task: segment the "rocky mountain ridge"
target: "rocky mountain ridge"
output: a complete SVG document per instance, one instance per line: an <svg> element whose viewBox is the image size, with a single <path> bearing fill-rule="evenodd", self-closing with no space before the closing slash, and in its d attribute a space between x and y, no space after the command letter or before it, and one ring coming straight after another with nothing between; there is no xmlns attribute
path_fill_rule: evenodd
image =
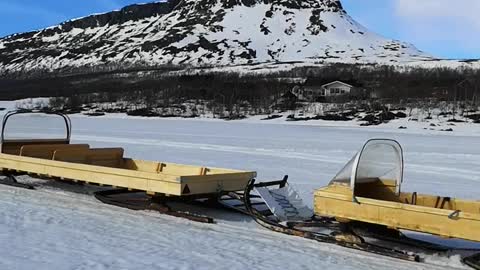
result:
<svg viewBox="0 0 480 270"><path fill-rule="evenodd" d="M43 72L60 72L72 69L107 67L111 70L133 67L181 66L186 67L223 67L246 66L287 64L291 66L306 64L341 63L366 63L399 64L419 62L428 63L437 60L407 43L385 38L370 31L351 18L343 8L339 0L172 0L165 2L131 5L120 10L73 20L43 30L13 35L0 39L0 76L18 73Z"/></svg>

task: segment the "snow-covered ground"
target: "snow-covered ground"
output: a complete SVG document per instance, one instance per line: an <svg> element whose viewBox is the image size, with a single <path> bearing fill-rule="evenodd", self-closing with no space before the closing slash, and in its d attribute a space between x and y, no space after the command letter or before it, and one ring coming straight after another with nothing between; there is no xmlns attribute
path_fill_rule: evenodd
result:
<svg viewBox="0 0 480 270"><path fill-rule="evenodd" d="M0 262L0 269L311 269L442 269L463 268L457 255L447 259L428 256L426 264L411 263L274 233L261 228L244 216L211 209L196 209L202 213L215 217L218 223L213 225L200 224L151 212L136 212L102 204L88 194L91 190L48 182L44 182L36 191L24 190L0 186L0 241L3 245ZM107 117L93 118L73 116L73 140L77 143L88 143L95 147L124 146L127 156L144 159L257 171L260 180L280 179L286 173L306 202L311 204L314 190L325 185L369 138L394 138L404 145L406 159L406 172L403 190L474 199L480 198L480 147L479 132L445 132L389 128L332 127L324 125L301 125L284 122L273 124L254 120L232 122L192 119L143 119L127 117ZM42 127L40 118L23 125L12 126L16 132L44 134L59 132L53 127Z"/></svg>

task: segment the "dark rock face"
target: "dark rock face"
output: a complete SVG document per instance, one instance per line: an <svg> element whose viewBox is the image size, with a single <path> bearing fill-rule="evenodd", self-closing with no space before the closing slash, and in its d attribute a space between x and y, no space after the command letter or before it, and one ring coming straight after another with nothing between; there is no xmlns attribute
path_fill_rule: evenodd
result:
<svg viewBox="0 0 480 270"><path fill-rule="evenodd" d="M21 73L67 72L73 69L86 68L95 71L96 67L105 67L109 70L134 66L184 65L193 66L205 65L222 66L271 62L283 62L302 61L319 62L323 61L352 62L361 60L370 61L381 59L387 62L394 62L401 58L423 56L421 52L407 44L383 38L369 32L353 20L343 9L339 0L169 0L171 1L127 6L121 10L65 22L57 26L38 31L14 35L0 39L0 76ZM331 39L343 36L339 43Z"/></svg>
<svg viewBox="0 0 480 270"><path fill-rule="evenodd" d="M46 36L51 36L60 33L70 31L74 28L78 28L82 29L98 27L109 25L122 24L128 21L137 21L146 18L170 13L178 4L181 0L171 0L168 2L151 3L139 5L132 5L125 7L118 11L113 11L108 13L88 16L83 18L64 22L56 27L46 29L42 31L42 34ZM30 38L39 32L29 32L16 35L13 35L5 38L6 41L23 38Z"/></svg>
<svg viewBox="0 0 480 270"><path fill-rule="evenodd" d="M205 7L215 5L218 1L224 9L234 8L232 7L236 6L242 6L251 7L257 4L262 4L282 6L288 8L292 9L311 8L320 8L326 11L339 11L344 10L339 0L218 0L220 1L212 0L199 0L195 1L184 1L180 4L184 6L194 3Z"/></svg>

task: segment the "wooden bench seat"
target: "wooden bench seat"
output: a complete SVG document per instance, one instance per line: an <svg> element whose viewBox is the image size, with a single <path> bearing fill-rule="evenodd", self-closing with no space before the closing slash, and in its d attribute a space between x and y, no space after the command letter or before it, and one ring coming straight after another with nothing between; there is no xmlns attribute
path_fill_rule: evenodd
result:
<svg viewBox="0 0 480 270"><path fill-rule="evenodd" d="M5 140L1 146L2 153L7 154L16 155L20 155L20 151L23 146L30 145L68 145L70 141L63 139L17 139L15 140Z"/></svg>
<svg viewBox="0 0 480 270"><path fill-rule="evenodd" d="M19 155L22 156L35 158L50 159L50 161L53 157L56 150L63 150L70 151L78 149L89 149L90 146L87 144L41 144L39 145L25 145L21 147Z"/></svg>
<svg viewBox="0 0 480 270"><path fill-rule="evenodd" d="M108 167L119 168L124 168L124 159L123 161L124 149L122 148L100 148L96 149L62 149L56 150L54 154L52 160L59 161L92 165Z"/></svg>

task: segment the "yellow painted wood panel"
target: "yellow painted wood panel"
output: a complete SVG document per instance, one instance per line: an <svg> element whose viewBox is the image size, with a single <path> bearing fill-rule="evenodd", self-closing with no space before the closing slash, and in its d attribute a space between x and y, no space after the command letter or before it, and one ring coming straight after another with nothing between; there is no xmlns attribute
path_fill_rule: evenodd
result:
<svg viewBox="0 0 480 270"><path fill-rule="evenodd" d="M54 153L53 160L60 161L78 163L109 167L118 168L124 168L123 160L124 148L96 148L94 149L77 149L69 150L65 149L57 150Z"/></svg>
<svg viewBox="0 0 480 270"><path fill-rule="evenodd" d="M190 192L184 195L209 194L213 194L223 191L232 191L243 190L249 180L255 176L256 172L243 172L235 171L225 174L201 176L189 176L184 179L178 175L176 171L169 173L159 172L150 172L106 167L67 162L17 156L4 154L0 154L0 168L22 171L30 173L46 175L68 179L71 179L106 185L142 190L151 193L161 193L180 196L185 185L189 185Z"/></svg>
<svg viewBox="0 0 480 270"><path fill-rule="evenodd" d="M118 169L81 164L77 164L23 157L10 156L6 158L0 154L0 166L3 168L13 169L33 173L78 180L93 183L102 184L161 193L167 193L173 195L180 195L181 191L181 186L178 177L174 176L154 174ZM166 190L162 188L165 183L174 183L178 186L175 191L170 187ZM149 182L162 182L155 185L150 185ZM150 186L162 189L149 189Z"/></svg>
<svg viewBox="0 0 480 270"><path fill-rule="evenodd" d="M180 180L183 184L188 185L189 189L198 190L202 190L201 194L202 193L207 193L208 190L227 191L235 191L244 190L250 180L256 177L256 172L241 172L239 173L232 173L212 175L200 176L181 176Z"/></svg>
<svg viewBox="0 0 480 270"><path fill-rule="evenodd" d="M421 206L443 209L452 210L460 210L467 213L476 213L480 214L480 201L470 201L459 199L447 197L435 196L423 194L416 194L416 205ZM414 197L412 193L402 193L400 196L402 202L407 202L411 205L414 200Z"/></svg>
<svg viewBox="0 0 480 270"><path fill-rule="evenodd" d="M217 174L238 173L244 172L245 171L217 168L196 166L179 164L163 162L150 161L140 160L136 160L125 158L124 160L125 168L133 170L143 171L148 172L161 172L165 173L172 174L187 176L195 176L200 175L203 168L207 168L207 175Z"/></svg>
<svg viewBox="0 0 480 270"><path fill-rule="evenodd" d="M19 155L20 153L20 148L25 145L44 145L51 144L60 145L69 144L69 141L65 139L19 139L15 140L6 140L1 144L2 152L2 153L15 155Z"/></svg>
<svg viewBox="0 0 480 270"><path fill-rule="evenodd" d="M126 169L139 171L146 172L155 173L160 172L161 165L164 163L160 162L147 161L139 160L135 160L127 158L125 158L124 161L124 168Z"/></svg>
<svg viewBox="0 0 480 270"><path fill-rule="evenodd" d="M399 203L357 197L358 203L351 201L346 195L334 194L337 196L330 196L335 193L325 192L321 190L316 192L314 204L316 214L319 215L339 217L343 219L360 221L370 223L383 225L395 228L428 233L448 237L465 239L475 241L480 241L480 214L467 213L461 212L458 218L449 220L448 216L454 211Z"/></svg>
<svg viewBox="0 0 480 270"><path fill-rule="evenodd" d="M47 144L43 145L25 145L21 147L19 155L22 156L28 157L48 159L52 159L53 155L56 150L65 149L71 150L78 149L88 149L90 145L86 144Z"/></svg>

